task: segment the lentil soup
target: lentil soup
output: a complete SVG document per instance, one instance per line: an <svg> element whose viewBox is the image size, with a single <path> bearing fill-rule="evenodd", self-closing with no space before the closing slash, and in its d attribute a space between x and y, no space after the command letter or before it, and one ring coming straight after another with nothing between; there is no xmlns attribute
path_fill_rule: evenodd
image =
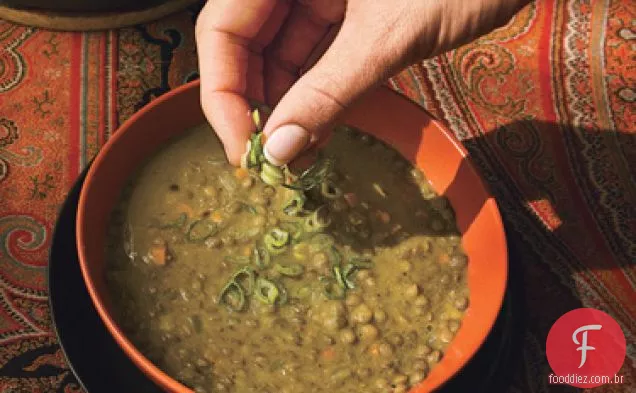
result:
<svg viewBox="0 0 636 393"><path fill-rule="evenodd" d="M451 207L446 199L435 194L421 172L384 143L359 131L342 127L336 130L315 166L298 175L263 161L259 134L251 139L242 169L228 165L219 141L208 125L199 126L174 140L149 159L131 179L111 216L106 252L108 285L117 322L140 351L168 374L198 392L405 392L422 380L439 361L458 330L469 299L466 277L468 259L463 251Z"/></svg>

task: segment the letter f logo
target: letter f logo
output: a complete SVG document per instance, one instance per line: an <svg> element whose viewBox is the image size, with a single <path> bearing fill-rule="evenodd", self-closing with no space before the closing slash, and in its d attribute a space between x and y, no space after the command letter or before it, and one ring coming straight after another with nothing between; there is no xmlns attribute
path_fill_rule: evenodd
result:
<svg viewBox="0 0 636 393"><path fill-rule="evenodd" d="M602 326L600 325L585 325L575 330L572 336L572 339L575 344L580 345L576 350L581 352L581 362L578 368L580 368L585 364L586 360L586 355L588 350L594 350L597 348L587 345L588 341L588 330L601 330ZM582 332L582 339L580 343L578 340L577 335Z"/></svg>

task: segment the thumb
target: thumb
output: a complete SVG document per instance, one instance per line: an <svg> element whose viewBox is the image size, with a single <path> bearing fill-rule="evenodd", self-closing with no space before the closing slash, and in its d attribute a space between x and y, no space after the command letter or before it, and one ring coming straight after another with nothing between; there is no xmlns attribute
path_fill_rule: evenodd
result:
<svg viewBox="0 0 636 393"><path fill-rule="evenodd" d="M381 44L381 39L374 39L374 34L361 34L367 29L345 20L338 34L331 45L319 61L292 86L279 102L263 129L267 139L264 148L265 157L275 165L283 165L294 159L297 155L320 139L341 113L364 93L380 83L395 71L401 60L392 55L396 51L383 49L388 47Z"/></svg>

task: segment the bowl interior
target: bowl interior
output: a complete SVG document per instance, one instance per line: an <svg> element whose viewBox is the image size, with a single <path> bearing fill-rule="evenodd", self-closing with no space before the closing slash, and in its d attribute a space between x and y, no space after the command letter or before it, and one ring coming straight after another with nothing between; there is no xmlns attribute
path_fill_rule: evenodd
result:
<svg viewBox="0 0 636 393"><path fill-rule="evenodd" d="M390 144L421 169L432 184L435 191L448 197L455 212L464 248L469 257L468 280L470 303L461 327L442 360L422 383L412 391L420 393L430 391L440 386L454 375L470 358L485 340L501 307L507 278L507 251L503 227L497 206L466 156L466 152L443 126L414 104L385 87L368 95L345 114L345 122L372 134ZM141 110L125 123L101 150L90 169L80 197L77 226L78 247L81 267L90 295L103 321L118 343L137 365L164 389L173 392L191 392L186 387L166 375L143 356L125 336L111 315L111 307L104 279L104 252L106 228L110 212L130 174L151 154L170 138L205 121L199 102L199 82L195 81L169 92Z"/></svg>

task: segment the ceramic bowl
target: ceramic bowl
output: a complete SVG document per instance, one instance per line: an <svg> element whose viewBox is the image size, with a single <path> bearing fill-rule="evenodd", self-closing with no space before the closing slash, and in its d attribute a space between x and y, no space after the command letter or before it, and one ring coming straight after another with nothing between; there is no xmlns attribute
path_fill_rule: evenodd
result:
<svg viewBox="0 0 636 393"><path fill-rule="evenodd" d="M412 102L384 87L370 94L348 110L344 118L345 122L372 134L393 146L422 170L437 192L446 196L455 210L464 248L469 257L468 280L470 303L460 329L440 362L422 383L411 391L419 393L435 390L455 375L477 351L488 335L501 307L507 279L507 249L503 225L497 205L470 161L466 151L445 127ZM200 108L199 83L195 81L173 90L150 103L123 124L98 154L87 175L80 198L77 222L77 235L80 264L85 283L98 312L110 332L124 351L145 374L168 392L190 393L190 390L163 372L143 355L126 336L113 317L105 280L104 251L108 218L124 184L139 165L170 138L206 120Z"/></svg>

